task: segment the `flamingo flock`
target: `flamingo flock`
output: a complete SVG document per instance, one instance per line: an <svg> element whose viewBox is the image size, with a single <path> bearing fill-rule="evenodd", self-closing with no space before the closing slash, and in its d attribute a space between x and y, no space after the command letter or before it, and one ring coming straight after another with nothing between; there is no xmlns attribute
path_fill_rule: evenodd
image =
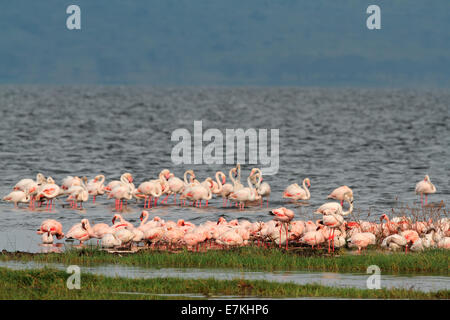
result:
<svg viewBox="0 0 450 320"><path fill-rule="evenodd" d="M97 196L107 195L107 199L115 199L115 212L121 212L131 199L144 202L140 226L135 226L118 213L114 215L111 225L105 223L91 224L88 219L83 219L64 234L60 222L50 219L44 221L38 231L44 244L51 244L56 239L78 240L81 244L90 239L96 239L102 247L109 248L140 244L161 248L174 249L183 246L198 250L199 246L221 248L256 244L265 247L274 244L280 247L284 244L287 251L289 243L296 246L309 246L313 249L328 245L328 253L342 247L357 248L359 252L370 245L376 245L389 250L401 249L415 251L433 247L450 248L449 218L443 218L437 221L413 221L407 217L395 217L391 219L385 214L381 216L379 223L367 221L349 221L344 218L352 213L354 196L353 191L347 186L337 187L326 198L339 201L325 203L316 209L314 213L322 216L315 221L294 220L294 212L284 207L270 210L273 220L253 222L246 220L233 220L228 222L222 217L215 221L210 221L197 225L183 220L173 221L165 221L157 216L149 221L149 209L155 206L168 203L169 196L173 196L173 204L183 205L188 201L193 206L200 208L208 205L213 196L222 198L224 207L234 204L240 211L249 206L263 206L265 199L269 208L270 186L263 178L260 168L253 168L248 176L245 187L241 182L241 168L238 164L229 170L228 175L231 183L227 183L227 175L221 171L216 172L214 178L208 177L200 182L193 170L187 170L181 180L168 169L162 170L156 179L145 180L136 187L131 173L123 173L119 180L114 180L105 185L105 175L98 175L89 181L86 177L69 176L64 178L60 186L56 184L52 177L46 177L41 173L37 174L36 179L22 179L13 187L13 191L2 199L16 205L27 202L31 211L46 204L46 210L51 210L58 198L65 198L63 205L80 210L92 195L94 204ZM305 177L301 186L295 183L286 187L282 194L283 198L293 201L303 201L311 198L311 180ZM428 195L437 192L428 175L417 184L415 190L421 197L422 206L428 204Z"/></svg>
<svg viewBox="0 0 450 320"><path fill-rule="evenodd" d="M73 226L64 235L61 223L52 219L44 220L36 233L42 235L42 243L53 243L53 235L58 239L78 240L81 246L86 240L97 239L99 245L104 248L119 248L137 246L173 250L184 247L189 250L210 249L224 249L232 247L255 245L265 248L274 245L288 249L288 245L301 246L309 246L315 249L328 246L328 252L342 247L357 248L359 252L370 245L375 245L388 250L422 251L427 248L441 248L450 249L450 219L442 218L434 223L430 221L425 223L425 229L420 223L412 223L408 217L397 217L390 219L384 214L379 223L363 221L345 221L342 215L333 211L322 212L322 218L315 221L294 220L294 211L283 207L269 211L275 218L266 222L261 221L235 220L228 221L222 217L215 221L207 221L198 225L181 219L177 221L166 221L157 216L150 219L150 214L146 209L141 212L139 225L135 226L119 214L114 214L110 225L105 223L92 224L85 218Z"/></svg>

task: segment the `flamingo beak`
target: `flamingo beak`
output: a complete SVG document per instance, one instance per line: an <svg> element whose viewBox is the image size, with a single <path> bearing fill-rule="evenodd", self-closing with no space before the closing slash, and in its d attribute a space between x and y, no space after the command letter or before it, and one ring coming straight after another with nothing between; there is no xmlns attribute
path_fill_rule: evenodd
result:
<svg viewBox="0 0 450 320"><path fill-rule="evenodd" d="M224 176L222 179L222 184L225 184L226 183L226 179Z"/></svg>
<svg viewBox="0 0 450 320"><path fill-rule="evenodd" d="M128 179L131 184L133 182L133 178L131 177L128 178Z"/></svg>
<svg viewBox="0 0 450 320"><path fill-rule="evenodd" d="M170 177L170 173L167 173L165 176L166 179L169 179Z"/></svg>
<svg viewBox="0 0 450 320"><path fill-rule="evenodd" d="M112 222L114 225L116 218L116 217L113 217Z"/></svg>

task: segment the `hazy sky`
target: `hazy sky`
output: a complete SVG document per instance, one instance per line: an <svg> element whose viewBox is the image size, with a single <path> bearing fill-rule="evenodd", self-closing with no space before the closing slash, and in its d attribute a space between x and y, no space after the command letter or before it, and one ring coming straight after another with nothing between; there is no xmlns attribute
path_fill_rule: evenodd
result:
<svg viewBox="0 0 450 320"><path fill-rule="evenodd" d="M53 0L37 1L36 0L0 1L0 83L65 84L220 85L357 86L410 87L450 87L450 0L391 0L387 1L343 0L156 0ZM381 30L368 30L366 26L367 8L371 3L381 6ZM81 30L68 30L66 26L67 8L71 3L81 7Z"/></svg>

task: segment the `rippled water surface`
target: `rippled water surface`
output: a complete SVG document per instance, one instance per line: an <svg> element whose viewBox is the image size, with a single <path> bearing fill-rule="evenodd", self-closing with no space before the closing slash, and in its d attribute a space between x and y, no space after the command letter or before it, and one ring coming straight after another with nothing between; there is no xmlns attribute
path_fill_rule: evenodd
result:
<svg viewBox="0 0 450 320"><path fill-rule="evenodd" d="M280 129L280 168L278 174L264 178L272 186L271 207L284 204L280 194L289 183L300 182L305 176L311 179L311 199L306 206L286 204L296 210L297 218L307 219L312 217L313 210L326 201L326 195L336 187L345 184L353 188L355 196L355 211L365 217L370 210L372 219L394 207L417 204L413 186L428 173L439 191L430 197L430 201L448 203L450 191L450 91L427 91L375 89L241 88L156 88L134 87L18 87L0 87L0 194L5 196L20 178L33 177L39 172L52 177L59 183L67 175L85 175L89 177L102 173L110 180L119 178L121 173L128 171L134 174L136 184L157 176L161 169L168 168L181 178L186 169L193 168L201 180L214 174L219 168L227 173L231 165L173 165L170 156L175 142L171 142L171 135L174 129L185 128L193 132L193 120L203 120L203 129L216 128L224 132L226 128ZM110 223L114 203L103 198L95 204L87 203L84 211L61 208L60 203L53 212L29 211L24 208L14 209L12 204L0 202L0 249L34 251L40 251L40 238L34 233L43 219L52 218L61 220L65 232L84 216L96 223L103 222ZM242 213L232 208L222 209L220 199L212 201L209 208L196 209L191 207L167 206L150 210L167 220L183 218L197 224L207 220L215 220L221 215L228 219L270 220L266 208L251 208ZM124 217L137 224L141 205L131 203ZM244 164L242 173L244 182L253 165Z"/></svg>
<svg viewBox="0 0 450 320"><path fill-rule="evenodd" d="M241 271L230 269L163 268L159 269L152 269L115 265L103 265L105 266L85 267L80 268L82 273L90 273L112 277L121 277L137 279L164 278L176 277L186 279L205 279L212 278L220 280L247 279L245 280L264 280L282 283L293 283L302 285L307 284L318 284L326 286L345 288L356 288L367 289L367 284L368 274L352 273L314 272L290 271L264 272ZM441 290L448 290L450 287L450 282L449 277L443 276L424 276L380 275L380 287L389 289L398 288L416 290L427 292ZM41 268L48 266L62 270L66 270L66 266L59 264L43 264L31 262L0 261L0 267L6 267L19 270Z"/></svg>

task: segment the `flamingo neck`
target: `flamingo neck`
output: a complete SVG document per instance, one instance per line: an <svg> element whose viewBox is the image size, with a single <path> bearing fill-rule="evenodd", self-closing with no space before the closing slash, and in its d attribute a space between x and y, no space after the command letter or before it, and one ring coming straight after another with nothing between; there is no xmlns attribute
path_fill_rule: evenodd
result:
<svg viewBox="0 0 450 320"><path fill-rule="evenodd" d="M345 202L346 200L348 204L349 202L349 210L345 211L342 212L342 215L347 215L351 213L352 213L353 209L353 205L351 201L350 201L346 198L345 197Z"/></svg>
<svg viewBox="0 0 450 320"><path fill-rule="evenodd" d="M306 194L306 199L310 199L310 192L306 184L306 179L304 179L303 182L303 189L305 190Z"/></svg>
<svg viewBox="0 0 450 320"><path fill-rule="evenodd" d="M220 174L220 172L217 172L216 175L216 181L218 185L218 189L217 191L218 193L222 192L223 187L221 179L219 178Z"/></svg>

